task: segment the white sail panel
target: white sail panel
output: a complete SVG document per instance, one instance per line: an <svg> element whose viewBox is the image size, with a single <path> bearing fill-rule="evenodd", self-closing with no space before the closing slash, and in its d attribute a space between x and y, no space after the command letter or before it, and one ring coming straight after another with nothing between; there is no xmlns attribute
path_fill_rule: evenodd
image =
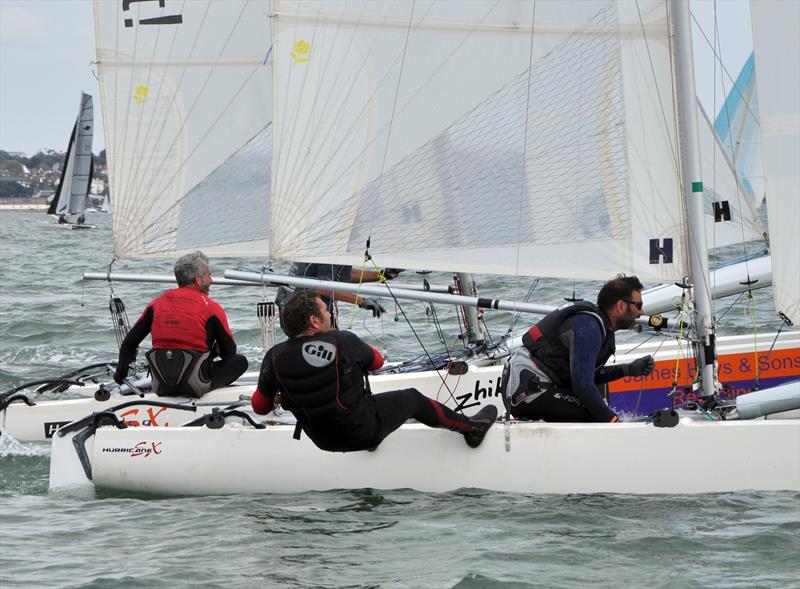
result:
<svg viewBox="0 0 800 589"><path fill-rule="evenodd" d="M714 124L720 143L728 158L732 162L750 201L756 207L762 204L764 196L763 167L760 130L758 116L758 94L755 81L755 54L751 53L736 80L716 118Z"/></svg>
<svg viewBox="0 0 800 589"><path fill-rule="evenodd" d="M271 155L270 124L272 116L269 1L247 0L173 2L161 7L155 2L109 2L95 0L97 52L109 169L110 192L114 195L113 220L114 253L118 257L171 257L184 250L202 249L209 255L266 255L268 251L269 213L269 168Z"/></svg>
<svg viewBox="0 0 800 589"><path fill-rule="evenodd" d="M765 179L765 193L767 203L772 263L772 280L776 310L785 314L793 323L795 328L800 328L800 197L800 79L800 69L797 65L797 57L800 53L800 3L768 0L751 1L751 15L755 55Z"/></svg>
<svg viewBox="0 0 800 589"><path fill-rule="evenodd" d="M698 101L698 118L702 176L704 183L707 243L709 248L716 248L764 238L767 232L753 205L752 200L737 174L711 122Z"/></svg>
<svg viewBox="0 0 800 589"><path fill-rule="evenodd" d="M490 273L606 278L619 272L636 273L646 280L673 280L686 274L684 216L677 163L670 55L664 1L622 2L539 2L276 2L274 53L275 105L272 186L272 255L282 259L358 263L370 237L370 252L381 265ZM669 264L663 255L650 264L652 247L672 256Z"/></svg>

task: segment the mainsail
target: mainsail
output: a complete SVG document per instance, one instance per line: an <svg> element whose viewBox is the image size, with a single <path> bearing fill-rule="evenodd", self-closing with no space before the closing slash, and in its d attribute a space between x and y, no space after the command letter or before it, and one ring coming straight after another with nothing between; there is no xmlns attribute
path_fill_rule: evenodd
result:
<svg viewBox="0 0 800 589"><path fill-rule="evenodd" d="M79 106L79 113L71 134L59 185L48 209L48 214L63 215L80 215L85 209L92 176L92 146L94 121L93 116L93 101L90 95L82 93Z"/></svg>
<svg viewBox="0 0 800 589"><path fill-rule="evenodd" d="M757 62L756 69L765 177L765 191L768 213L772 262L773 290L776 310L786 316L796 328L800 327L800 204L798 196L800 184L800 70L797 66L796 56L800 54L800 3L792 2L759 0L751 3L751 12L754 48ZM787 55L796 61L787 67Z"/></svg>
<svg viewBox="0 0 800 589"><path fill-rule="evenodd" d="M383 265L478 272L604 279L619 272L635 273L647 281L672 281L686 275L686 227L677 151L667 10L664 1L505 2L275 2L274 58L276 93L273 161L271 254L277 258L358 263L370 237L370 253Z"/></svg>
<svg viewBox="0 0 800 589"><path fill-rule="evenodd" d="M223 2L196 0L180 3L94 1L97 53L109 166L110 192L115 195L112 213L114 253L116 257L173 257L176 253L201 248L209 255L267 255L269 224L269 164L271 155L272 75L269 57L271 42L268 0L227 0Z"/></svg>

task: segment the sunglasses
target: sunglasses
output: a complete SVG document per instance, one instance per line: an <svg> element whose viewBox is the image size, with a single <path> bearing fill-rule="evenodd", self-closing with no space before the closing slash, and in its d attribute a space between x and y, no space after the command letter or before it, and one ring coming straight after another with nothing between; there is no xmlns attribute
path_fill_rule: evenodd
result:
<svg viewBox="0 0 800 589"><path fill-rule="evenodd" d="M643 307L643 301L634 301L632 300L622 299L624 303L625 302L629 304L635 305L638 310L641 310Z"/></svg>

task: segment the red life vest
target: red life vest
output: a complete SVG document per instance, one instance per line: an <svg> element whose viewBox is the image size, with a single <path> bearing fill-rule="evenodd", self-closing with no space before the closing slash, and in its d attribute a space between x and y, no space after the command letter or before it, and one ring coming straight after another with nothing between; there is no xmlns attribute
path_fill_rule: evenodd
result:
<svg viewBox="0 0 800 589"><path fill-rule="evenodd" d="M153 307L153 318L151 330L153 348L162 349L178 349L208 352L210 345L210 335L207 325L210 318L216 316L228 334L232 336L224 310L220 305L206 295L191 287L185 286L164 292L150 303L147 308Z"/></svg>

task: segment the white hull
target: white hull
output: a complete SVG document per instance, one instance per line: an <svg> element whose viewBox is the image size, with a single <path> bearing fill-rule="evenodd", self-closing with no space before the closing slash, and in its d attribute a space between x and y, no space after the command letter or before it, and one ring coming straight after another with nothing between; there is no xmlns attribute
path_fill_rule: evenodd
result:
<svg viewBox="0 0 800 589"><path fill-rule="evenodd" d="M73 230L94 229L98 227L96 225L86 224L64 223L46 223L45 227L49 228Z"/></svg>
<svg viewBox="0 0 800 589"><path fill-rule="evenodd" d="M425 394L451 407L470 415L489 402L502 409L502 402L498 395L498 384L503 366L498 364L490 366L470 365L464 375L448 374L446 370L395 374L374 375L370 377L371 388L375 393L406 388L416 388ZM113 395L109 401L99 402L91 398L63 401L42 401L31 407L19 402L10 405L0 413L0 430L20 441L44 441L50 438L58 426L84 417L90 413L107 409L120 403L136 400L136 397ZM658 338L651 343L637 346L629 356L631 345L619 346L615 362L626 362L643 355L654 353L658 362L667 362L665 370L673 366L674 358L687 355L685 346L681 349L673 342ZM201 399L202 403L228 404L237 401L243 396L249 397L255 389L255 383L212 391ZM750 335L722 337L718 341L719 354L752 354L754 339ZM178 425L194 419L203 412L211 412L211 407L200 407L197 414L165 408L156 418L156 425ZM783 332L774 345L774 357L782 350L800 350L800 333ZM148 421L148 407L141 405L116 411L118 418L130 421ZM759 334L756 344L760 354L770 349L776 334ZM159 398L162 402L191 403L187 398ZM637 391L641 388L646 392L653 383L645 382L642 386L635 384ZM147 399L156 400L155 395L146 395ZM657 408L668 406L667 400ZM768 372L763 372L762 378L770 376ZM255 372L249 375L255 381ZM91 388L87 394L95 392Z"/></svg>
<svg viewBox="0 0 800 589"><path fill-rule="evenodd" d="M193 495L302 492L345 488L412 489L427 492L446 492L461 488L477 488L516 493L709 493L751 489L800 491L800 420L730 422L693 421L685 418L674 428L658 428L643 423L597 424L496 423L478 449L470 449L459 434L408 423L389 436L375 452L331 453L318 450L306 436L294 441L292 426L269 426L261 431L230 424L216 431L204 428L100 428L87 446L92 464L94 485L99 488L162 495ZM54 442L51 464L51 490L67 485L71 478L58 468L71 468L80 468L69 437ZM703 448L717 448L718 454L704 452Z"/></svg>

